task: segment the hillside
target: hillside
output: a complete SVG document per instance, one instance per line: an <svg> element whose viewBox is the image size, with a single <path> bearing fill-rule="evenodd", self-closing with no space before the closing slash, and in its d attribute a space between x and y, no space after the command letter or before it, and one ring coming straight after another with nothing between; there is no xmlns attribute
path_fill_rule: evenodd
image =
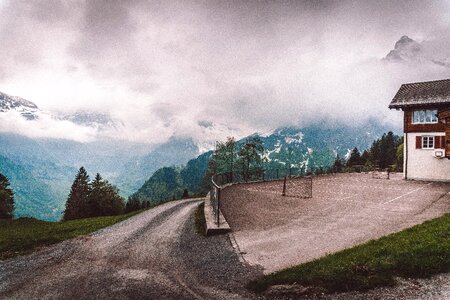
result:
<svg viewBox="0 0 450 300"><path fill-rule="evenodd" d="M64 208L66 196L66 185L70 185L69 178L57 178L57 180L51 180L61 173L57 168L51 169L55 166L47 165L48 169L43 165L39 168L33 165L16 163L5 157L0 155L0 172L6 176L9 180L14 193L15 201L15 217L35 217L44 220L58 221Z"/></svg>
<svg viewBox="0 0 450 300"><path fill-rule="evenodd" d="M325 168L332 165L337 154L344 158L355 147L361 150L367 149L377 137L378 138L389 129L375 122L371 122L357 127L344 126L332 128L326 128L319 126L312 126L301 129L293 128L282 128L261 137L265 150L264 155L265 159L264 168L269 169L286 168L289 164L293 168L317 169L321 167ZM195 193L203 193L207 191L201 185L212 151L209 151L188 162L184 167L165 167L156 171L131 198L143 201L159 202L181 197L184 189L188 190L190 194ZM237 144L243 143L245 139L240 139Z"/></svg>
<svg viewBox="0 0 450 300"><path fill-rule="evenodd" d="M208 162L213 152L209 151L191 160L184 167L164 167L156 171L143 185L137 192L133 194L130 198L137 199L141 201L150 201L153 203L163 202L174 198L179 198L182 196L184 189L187 189L191 195L205 192L201 187L205 172L207 168Z"/></svg>

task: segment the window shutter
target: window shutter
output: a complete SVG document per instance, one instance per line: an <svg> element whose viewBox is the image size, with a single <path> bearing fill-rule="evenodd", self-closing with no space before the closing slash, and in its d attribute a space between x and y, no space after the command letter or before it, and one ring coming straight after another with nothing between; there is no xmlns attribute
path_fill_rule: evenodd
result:
<svg viewBox="0 0 450 300"><path fill-rule="evenodd" d="M422 147L422 137L420 136L416 136L416 149L421 149Z"/></svg>
<svg viewBox="0 0 450 300"><path fill-rule="evenodd" d="M434 148L436 149L440 149L441 147L441 137L439 136L435 136L434 139L435 142L433 143L435 143Z"/></svg>
<svg viewBox="0 0 450 300"><path fill-rule="evenodd" d="M440 146L441 149L445 149L445 143L446 139L445 141L445 136L441 136L440 139L441 137L441 146L440 144L441 148Z"/></svg>

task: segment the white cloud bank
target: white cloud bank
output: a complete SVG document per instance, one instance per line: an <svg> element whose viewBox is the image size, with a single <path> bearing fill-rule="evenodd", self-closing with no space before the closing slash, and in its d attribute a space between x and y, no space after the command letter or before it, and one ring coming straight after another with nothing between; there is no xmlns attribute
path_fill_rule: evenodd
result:
<svg viewBox="0 0 450 300"><path fill-rule="evenodd" d="M38 113L38 119L32 120L27 120L21 116L17 111L9 111L0 113L0 132L12 132L32 138L54 138L72 140L80 142L93 142L97 137L97 129L90 127L86 127L77 125L69 121L53 119L50 115L43 113Z"/></svg>
<svg viewBox="0 0 450 300"><path fill-rule="evenodd" d="M0 6L0 91L24 97L49 111L72 112L81 109L107 113L121 125L111 129L99 130L46 120L34 129L29 129L26 124L1 121L1 129L24 133L32 130L37 136L66 137L87 141L104 136L140 142L159 143L173 136L188 136L205 143L230 135L242 136L255 131L263 131L282 126L304 126L317 122L342 122L354 124L373 118L395 124L401 124L400 114L388 110L387 106L401 83L446 78L450 78L450 68L432 61L450 59L449 2L433 1L424 5L422 1L313 1L266 1L233 2L213 1L142 1L122 2L100 1L5 1ZM406 34L423 45L423 59L411 61L389 62L382 60L400 37Z"/></svg>

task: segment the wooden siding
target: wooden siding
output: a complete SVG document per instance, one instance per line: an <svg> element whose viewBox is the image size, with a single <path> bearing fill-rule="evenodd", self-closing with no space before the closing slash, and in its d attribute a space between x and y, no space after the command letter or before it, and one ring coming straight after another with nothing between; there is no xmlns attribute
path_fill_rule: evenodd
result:
<svg viewBox="0 0 450 300"><path fill-rule="evenodd" d="M404 113L404 131L405 133L414 132L444 132L445 130L445 124L441 122L440 122L433 124L413 124L412 121L413 110L405 110Z"/></svg>

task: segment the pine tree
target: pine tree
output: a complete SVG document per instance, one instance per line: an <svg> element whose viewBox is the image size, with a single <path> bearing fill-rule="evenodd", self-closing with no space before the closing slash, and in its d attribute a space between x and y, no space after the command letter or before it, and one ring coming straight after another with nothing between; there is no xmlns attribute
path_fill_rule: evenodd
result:
<svg viewBox="0 0 450 300"><path fill-rule="evenodd" d="M367 165L367 163L368 163L370 159L370 155L369 151L365 150L364 150L361 156L361 165Z"/></svg>
<svg viewBox="0 0 450 300"><path fill-rule="evenodd" d="M184 199L189 198L189 194L187 189L184 189L182 197Z"/></svg>
<svg viewBox="0 0 450 300"><path fill-rule="evenodd" d="M125 211L126 213L138 210L141 208L141 203L138 199L137 197L131 197L133 196L129 197L125 207Z"/></svg>
<svg viewBox="0 0 450 300"><path fill-rule="evenodd" d="M355 147L352 151L348 160L347 161L347 167L352 167L356 165L359 165L361 161L361 157L358 149Z"/></svg>
<svg viewBox="0 0 450 300"><path fill-rule="evenodd" d="M342 172L343 164L341 159L340 158L339 154L337 154L335 160L334 164L333 165L333 170L337 173L338 173Z"/></svg>
<svg viewBox="0 0 450 300"><path fill-rule="evenodd" d="M104 209L105 204L103 203L105 200L106 195L105 194L105 183L99 173L97 173L94 180L92 181L90 185L91 189L89 196L89 216L92 217L105 215L105 207Z"/></svg>
<svg viewBox="0 0 450 300"><path fill-rule="evenodd" d="M12 219L13 217L14 205L14 197L13 192L9 187L10 184L7 178L7 177L0 173L0 219Z"/></svg>
<svg viewBox="0 0 450 300"><path fill-rule="evenodd" d="M124 200L119 194L119 189L115 186L111 184L107 181L104 181L105 185L104 189L105 193L105 199L103 199L102 204L102 211L103 215L118 215L123 213L124 211L125 203L124 205Z"/></svg>
<svg viewBox="0 0 450 300"><path fill-rule="evenodd" d="M83 166L79 170L73 183L66 204L63 220L69 220L87 217L89 216L89 199L88 199L90 191L89 181L89 177Z"/></svg>

